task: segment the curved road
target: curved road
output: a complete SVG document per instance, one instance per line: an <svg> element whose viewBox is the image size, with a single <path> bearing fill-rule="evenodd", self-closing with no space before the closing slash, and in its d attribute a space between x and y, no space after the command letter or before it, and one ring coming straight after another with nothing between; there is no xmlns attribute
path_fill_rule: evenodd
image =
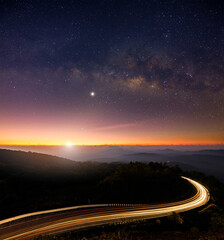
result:
<svg viewBox="0 0 224 240"><path fill-rule="evenodd" d="M32 238L42 234L54 234L71 230L117 222L124 222L142 219L156 218L170 215L174 212L184 212L201 206L207 203L210 197L208 190L201 184L189 178L182 177L191 183L196 188L197 192L193 197L185 200L172 203L151 205L137 205L119 204L107 205L109 204L79 206L67 208L44 211L21 215L16 217L7 219L0 221L0 236L2 240L13 240L32 239Z"/></svg>

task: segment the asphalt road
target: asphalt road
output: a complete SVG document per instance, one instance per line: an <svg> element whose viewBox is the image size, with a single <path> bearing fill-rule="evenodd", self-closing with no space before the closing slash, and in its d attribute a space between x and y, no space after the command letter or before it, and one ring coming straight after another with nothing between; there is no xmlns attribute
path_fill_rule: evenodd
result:
<svg viewBox="0 0 224 240"><path fill-rule="evenodd" d="M146 205L132 205L118 204L110 205L106 204L98 205L89 205L58 209L31 213L0 221L0 240L14 240L31 239L39 235L54 234L71 230L117 222L124 222L142 219L156 218L170 215L174 212L184 212L201 206L207 203L210 197L208 190L201 184L189 178L182 177L191 183L196 188L197 192L193 197L185 200L166 204Z"/></svg>

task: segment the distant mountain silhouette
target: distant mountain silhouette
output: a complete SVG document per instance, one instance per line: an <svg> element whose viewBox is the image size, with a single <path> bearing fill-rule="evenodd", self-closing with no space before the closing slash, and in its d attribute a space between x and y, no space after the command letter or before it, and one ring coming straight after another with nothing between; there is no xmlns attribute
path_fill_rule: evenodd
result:
<svg viewBox="0 0 224 240"><path fill-rule="evenodd" d="M195 170L200 171L207 174L217 176L220 180L224 181L224 150L213 150L191 151L186 151L184 152L172 150L173 151L167 151L169 153L164 154L166 151L162 152L157 150L155 153L150 153L144 152L126 155L119 159L123 162L128 162L132 161L133 162L138 161L146 163L151 161L156 162L166 162L169 166L176 164L180 167L185 170Z"/></svg>
<svg viewBox="0 0 224 240"><path fill-rule="evenodd" d="M171 166L175 164L179 165L183 170L195 170L218 177L220 180L224 181L224 150L211 150L189 151L178 151L170 149L158 150L148 152L132 152L134 153L124 151L124 155L115 154L113 155L111 148L105 147L99 157L93 157L91 161L102 163L108 163L112 162L117 163L141 162L145 163L152 162L160 162L165 163ZM68 159L44 154L29 152L2 150L0 148L0 165L1 169L7 168L13 169L28 172L48 172L61 173L63 168L65 173L69 172L76 171L84 166L79 161L72 161ZM116 147L113 149L119 149L119 153L123 152L122 148Z"/></svg>
<svg viewBox="0 0 224 240"><path fill-rule="evenodd" d="M213 175L220 179L220 180L224 182L224 150L211 150L189 151L178 151L170 149L163 150L158 150L147 152L141 152L125 154L123 156L108 158L104 157L100 158L94 158L94 161L103 162L120 162L124 163L135 162L141 162L145 163L152 162L158 162L165 163L170 166L178 165L180 167L184 170L191 170L200 171L208 175Z"/></svg>

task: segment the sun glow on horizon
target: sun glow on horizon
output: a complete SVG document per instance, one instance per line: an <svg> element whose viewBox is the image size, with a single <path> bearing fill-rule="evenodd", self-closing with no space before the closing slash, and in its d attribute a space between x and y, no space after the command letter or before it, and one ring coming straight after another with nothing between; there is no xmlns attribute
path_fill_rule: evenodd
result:
<svg viewBox="0 0 224 240"><path fill-rule="evenodd" d="M66 146L69 147L71 147L73 144L72 143L68 141L67 143L66 141Z"/></svg>

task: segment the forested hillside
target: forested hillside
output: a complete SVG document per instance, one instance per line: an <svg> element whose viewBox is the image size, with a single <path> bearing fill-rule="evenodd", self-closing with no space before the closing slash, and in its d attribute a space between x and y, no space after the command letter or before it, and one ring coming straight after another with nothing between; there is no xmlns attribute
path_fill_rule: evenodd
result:
<svg viewBox="0 0 224 240"><path fill-rule="evenodd" d="M115 163L112 164L88 162L80 163L43 154L19 152L2 150L0 152L0 205L1 219L16 215L33 211L85 204L102 203L154 203L169 202L183 199L194 194L194 190L188 182L180 178L181 170L177 167L169 167L164 164L154 163L131 163L127 164Z"/></svg>

